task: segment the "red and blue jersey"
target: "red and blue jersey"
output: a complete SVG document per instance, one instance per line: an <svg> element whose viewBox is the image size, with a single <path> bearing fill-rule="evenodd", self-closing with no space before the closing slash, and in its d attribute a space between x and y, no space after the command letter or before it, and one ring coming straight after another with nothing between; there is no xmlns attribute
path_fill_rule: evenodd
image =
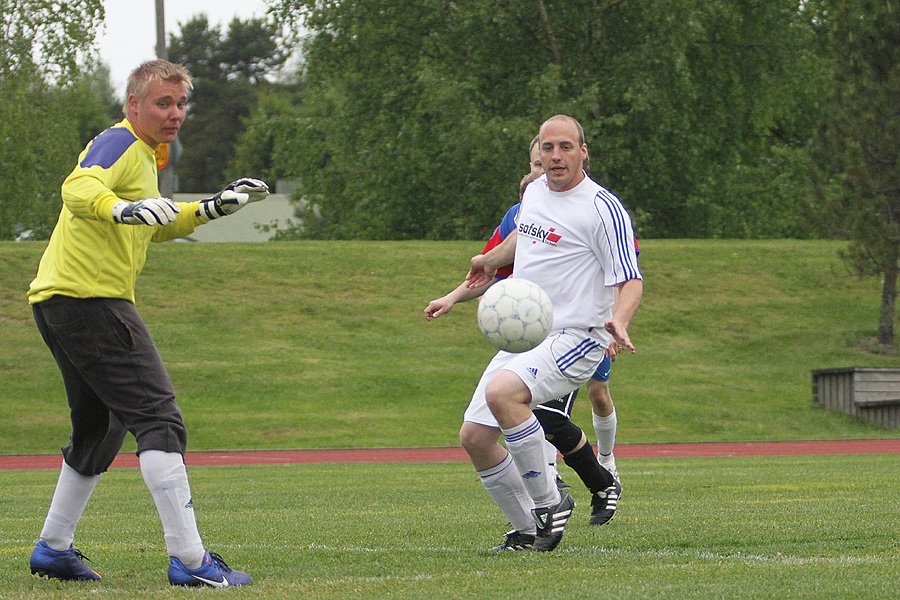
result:
<svg viewBox="0 0 900 600"><path fill-rule="evenodd" d="M499 226L494 231L482 252L483 255L500 244L516 227L515 220L520 204L516 203L508 211L503 218ZM510 264L497 270L496 276L500 278L508 278L512 273L513 264Z"/></svg>

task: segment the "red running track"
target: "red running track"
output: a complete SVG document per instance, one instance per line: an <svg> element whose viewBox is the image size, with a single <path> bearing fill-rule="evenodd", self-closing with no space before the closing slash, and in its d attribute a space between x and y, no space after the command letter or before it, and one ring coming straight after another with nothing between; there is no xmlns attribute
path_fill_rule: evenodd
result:
<svg viewBox="0 0 900 600"><path fill-rule="evenodd" d="M900 439L869 440L780 441L772 442L718 442L655 444L616 444L616 458L709 457L782 456L852 454L900 454ZM226 451L200 451L186 453L186 464L193 466L267 465L324 463L434 462L467 461L466 453L459 447L426 447L417 448L322 449L318 450ZM61 464L61 455L0 455L0 471L15 470L58 469ZM111 468L130 468L138 466L137 456L131 454L119 454Z"/></svg>

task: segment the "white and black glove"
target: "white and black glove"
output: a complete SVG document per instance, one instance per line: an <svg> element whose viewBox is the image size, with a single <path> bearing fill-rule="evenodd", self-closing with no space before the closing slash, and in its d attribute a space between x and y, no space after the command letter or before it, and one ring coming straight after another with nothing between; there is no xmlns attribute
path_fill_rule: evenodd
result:
<svg viewBox="0 0 900 600"><path fill-rule="evenodd" d="M201 201L196 214L208 220L214 219L232 214L247 204L263 200L268 196L269 192L267 184L261 180L250 178L241 178L231 183L218 193L212 197Z"/></svg>
<svg viewBox="0 0 900 600"><path fill-rule="evenodd" d="M167 225L176 219L176 215L180 212L180 207L169 198L148 198L133 202L121 201L113 205L112 214L114 222L132 225Z"/></svg>
<svg viewBox="0 0 900 600"><path fill-rule="evenodd" d="M225 186L224 190L231 190L240 193L247 193L250 197L248 202L255 202L263 200L270 194L269 189L267 184L260 180L252 178L241 178Z"/></svg>

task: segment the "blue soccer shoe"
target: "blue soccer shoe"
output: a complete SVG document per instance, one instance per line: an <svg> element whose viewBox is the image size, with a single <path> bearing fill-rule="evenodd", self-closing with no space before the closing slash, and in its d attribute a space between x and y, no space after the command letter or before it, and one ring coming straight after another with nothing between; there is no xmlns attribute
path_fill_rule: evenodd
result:
<svg viewBox="0 0 900 600"><path fill-rule="evenodd" d="M206 586L218 588L253 584L253 578L246 573L231 569L218 554L207 552L204 556L202 565L196 569L188 569L177 557L170 557L170 563L168 571L169 584L183 586Z"/></svg>
<svg viewBox="0 0 900 600"><path fill-rule="evenodd" d="M55 579L70 581L102 581L101 576L86 565L84 561L91 561L78 550L70 546L66 551L58 551L53 549L42 540L36 544L30 559L30 565L31 573L37 575Z"/></svg>

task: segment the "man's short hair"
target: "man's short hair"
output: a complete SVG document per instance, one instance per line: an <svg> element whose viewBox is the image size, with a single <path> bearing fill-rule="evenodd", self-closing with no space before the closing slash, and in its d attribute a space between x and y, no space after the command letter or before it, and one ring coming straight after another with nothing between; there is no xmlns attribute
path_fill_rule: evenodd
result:
<svg viewBox="0 0 900 600"><path fill-rule="evenodd" d="M139 99L143 98L147 93L151 81L155 79L166 81L183 83L189 94L193 88L193 80L185 66L160 59L155 59L143 63L131 72L127 82L125 100L123 107L124 114L128 117L128 99L132 94Z"/></svg>
<svg viewBox="0 0 900 600"><path fill-rule="evenodd" d="M579 121L569 116L560 114L551 117L542 124L539 133L539 137L545 125L551 121L558 120L566 121L574 124L578 133L578 145L580 146L584 145L585 141L584 131Z"/></svg>

